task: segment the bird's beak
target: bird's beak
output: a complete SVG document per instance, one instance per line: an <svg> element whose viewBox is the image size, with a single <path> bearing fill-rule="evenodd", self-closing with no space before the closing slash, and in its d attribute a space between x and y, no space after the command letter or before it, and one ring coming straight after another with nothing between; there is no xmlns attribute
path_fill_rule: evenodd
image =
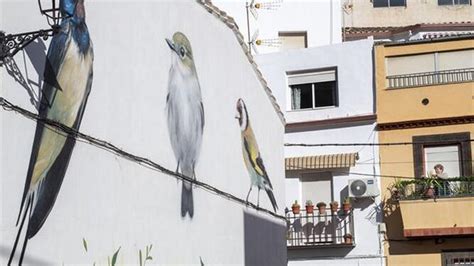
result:
<svg viewBox="0 0 474 266"><path fill-rule="evenodd" d="M172 51L176 52L176 49L174 43L170 40L166 38L167 39L165 39L168 45Z"/></svg>
<svg viewBox="0 0 474 266"><path fill-rule="evenodd" d="M238 113L237 112L234 118L236 119L240 119L240 114Z"/></svg>

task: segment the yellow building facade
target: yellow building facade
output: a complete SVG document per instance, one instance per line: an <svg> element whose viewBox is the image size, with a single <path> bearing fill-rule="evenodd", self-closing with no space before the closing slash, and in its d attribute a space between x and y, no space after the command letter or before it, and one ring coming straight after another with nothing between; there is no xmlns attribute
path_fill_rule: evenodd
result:
<svg viewBox="0 0 474 266"><path fill-rule="evenodd" d="M474 189L471 177L473 168L474 108L474 40L472 37L401 43L381 44L375 46L375 74L378 129L380 143L403 142L407 145L380 146L381 184L384 202L384 220L386 227L384 246L386 265L422 265L439 266L464 265L458 263L465 262L474 263Z"/></svg>

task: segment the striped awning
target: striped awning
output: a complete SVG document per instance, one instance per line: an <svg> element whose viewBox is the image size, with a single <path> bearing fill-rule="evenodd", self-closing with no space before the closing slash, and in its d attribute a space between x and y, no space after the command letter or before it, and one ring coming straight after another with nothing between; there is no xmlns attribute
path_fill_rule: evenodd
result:
<svg viewBox="0 0 474 266"><path fill-rule="evenodd" d="M299 157L295 157L285 158L285 170L295 170L318 169L345 168L351 167L355 166L355 162L359 159L358 153L348 153L344 154L338 154L322 155Z"/></svg>

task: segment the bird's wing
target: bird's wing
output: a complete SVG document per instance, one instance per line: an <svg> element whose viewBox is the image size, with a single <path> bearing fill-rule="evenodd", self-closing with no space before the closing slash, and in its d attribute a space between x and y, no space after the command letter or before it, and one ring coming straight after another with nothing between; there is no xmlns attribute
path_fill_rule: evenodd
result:
<svg viewBox="0 0 474 266"><path fill-rule="evenodd" d="M43 182L39 188L36 196L37 202L30 218L27 234L28 238L32 238L41 228L49 214L55 202L64 178L72 153L76 140L73 136L68 135L65 143L60 153L48 172L45 177ZM89 95L91 90L93 77L93 70L91 66L86 86L86 90L74 123L72 128L78 131L80 126ZM91 48L90 52L93 53Z"/></svg>
<svg viewBox="0 0 474 266"><path fill-rule="evenodd" d="M264 174L262 175L264 179L268 184L271 189L273 189L272 185L269 178L264 165L262 159L259 152L257 159L256 157L256 162L257 166L261 169Z"/></svg>
<svg viewBox="0 0 474 266"><path fill-rule="evenodd" d="M56 76L59 70L64 57L66 48L68 45L69 40L67 32L61 31L53 37L49 48L45 65L43 87L41 93L41 97L39 109L39 116L42 118L46 118L57 90L59 86L57 84ZM37 159L44 127L44 123L38 121L37 124L34 138L26 180L20 208L17 223L17 225L24 206L29 189L34 168Z"/></svg>

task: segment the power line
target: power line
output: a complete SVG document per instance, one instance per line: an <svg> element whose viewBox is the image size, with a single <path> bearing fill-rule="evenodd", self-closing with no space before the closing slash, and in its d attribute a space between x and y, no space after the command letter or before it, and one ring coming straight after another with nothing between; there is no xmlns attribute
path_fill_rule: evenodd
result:
<svg viewBox="0 0 474 266"><path fill-rule="evenodd" d="M29 119L43 123L47 127L54 130L58 133L64 132L67 136L107 151L140 165L176 178L180 180L187 181L198 187L227 199L252 208L270 215L276 218L286 221L286 217L279 215L276 213L246 201L230 193L226 192L208 184L170 170L159 164L147 158L134 155L123 150L108 142L82 133L59 122L45 118L40 117L40 116L13 104L4 98L0 96L0 104L5 111L13 111Z"/></svg>
<svg viewBox="0 0 474 266"><path fill-rule="evenodd" d="M440 144L440 142L438 141L427 141L423 142L403 142L381 143L316 143L312 144L304 143L285 143L284 146L291 147L316 147L337 146L371 146L394 146L415 145L421 145ZM454 141L457 143L473 142L474 140L474 139L470 139L466 140ZM451 141L445 141L448 143Z"/></svg>

